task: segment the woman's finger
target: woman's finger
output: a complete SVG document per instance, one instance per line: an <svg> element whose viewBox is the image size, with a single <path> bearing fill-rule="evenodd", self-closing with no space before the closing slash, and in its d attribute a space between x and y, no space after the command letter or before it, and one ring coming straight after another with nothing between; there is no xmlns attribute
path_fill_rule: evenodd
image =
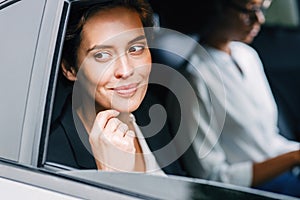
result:
<svg viewBox="0 0 300 200"><path fill-rule="evenodd" d="M131 138L131 139L136 137L134 131L130 130L129 130L125 133L124 137Z"/></svg>
<svg viewBox="0 0 300 200"><path fill-rule="evenodd" d="M105 132L113 133L114 132L118 129L119 125L123 123L118 119L116 118L110 118L107 123L105 127L104 128Z"/></svg>
<svg viewBox="0 0 300 200"><path fill-rule="evenodd" d="M123 146L127 146L129 144L124 144L127 143L126 139L124 137L128 131L129 130L127 125L121 122L114 132L112 133L108 136L107 137L111 138L114 144L118 146L122 149Z"/></svg>
<svg viewBox="0 0 300 200"><path fill-rule="evenodd" d="M98 133L102 131L103 131L109 120L110 119L119 115L119 112L115 110L104 110L106 111L99 112L96 117L94 121L93 127L92 128L91 133Z"/></svg>
<svg viewBox="0 0 300 200"><path fill-rule="evenodd" d="M124 146L124 150L129 153L135 153L136 151L134 144L134 140L135 136L134 138L135 133L131 130L128 130L125 135L124 138L126 144L127 144L125 148Z"/></svg>
<svg viewBox="0 0 300 200"><path fill-rule="evenodd" d="M122 132L122 137L124 137L126 133L129 129L129 127L124 123L120 123L117 129L121 134Z"/></svg>

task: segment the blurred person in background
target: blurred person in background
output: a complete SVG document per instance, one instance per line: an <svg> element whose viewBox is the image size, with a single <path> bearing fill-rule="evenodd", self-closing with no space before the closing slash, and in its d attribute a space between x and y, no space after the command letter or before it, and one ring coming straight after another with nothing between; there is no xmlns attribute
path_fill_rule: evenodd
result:
<svg viewBox="0 0 300 200"><path fill-rule="evenodd" d="M161 25L166 28L173 29L186 34L199 34L201 47L197 47L190 56L188 64L181 69L182 72L194 88L197 95L201 113L193 113L195 103L191 102L190 115L183 117L184 121L198 123L198 133L191 147L184 155L188 173L192 176L269 191L300 197L300 182L297 171L300 161L299 143L288 139L279 134L277 122L278 118L277 108L260 59L256 51L248 45L258 34L262 25L265 21L264 11L271 5L271 0L213 0L211 1L186 1L182 4L177 4L172 1L165 1L159 4L153 3L155 11L156 6L160 6ZM171 115L178 118L171 99L169 103ZM173 127L178 126L173 120ZM168 5L168 10L162 9ZM186 129L186 134L192 134Z"/></svg>

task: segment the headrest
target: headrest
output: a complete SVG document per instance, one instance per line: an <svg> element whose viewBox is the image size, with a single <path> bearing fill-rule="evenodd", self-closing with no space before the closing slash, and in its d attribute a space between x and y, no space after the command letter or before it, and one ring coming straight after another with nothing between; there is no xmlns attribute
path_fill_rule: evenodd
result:
<svg viewBox="0 0 300 200"><path fill-rule="evenodd" d="M265 25L270 26L278 26L292 28L298 28L299 26L299 11L298 2L295 0L273 0L273 1L269 9L267 10L266 15L266 20Z"/></svg>
<svg viewBox="0 0 300 200"><path fill-rule="evenodd" d="M194 49L198 43L200 37L197 35L185 35L179 32L173 31L167 29L163 29L156 32L154 41L151 47L152 59L153 63L157 63L166 65L175 69L178 69L183 66L187 59Z"/></svg>

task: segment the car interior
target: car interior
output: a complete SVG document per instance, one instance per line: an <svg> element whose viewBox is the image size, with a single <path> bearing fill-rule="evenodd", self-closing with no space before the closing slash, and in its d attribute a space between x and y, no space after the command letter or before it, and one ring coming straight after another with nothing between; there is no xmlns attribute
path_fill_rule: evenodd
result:
<svg viewBox="0 0 300 200"><path fill-rule="evenodd" d="M266 22L262 27L260 34L255 39L251 45L257 50L262 59L269 82L279 110L279 123L280 133L290 139L300 141L299 113L300 109L299 101L300 97L299 92L297 92L300 82L298 78L297 78L299 71L300 62L298 53L299 49L300 36L299 33L300 29L299 16L300 5L298 0L289 0L285 1L279 0L272 1L272 3L266 14Z"/></svg>
<svg viewBox="0 0 300 200"><path fill-rule="evenodd" d="M19 164L29 170L42 172L93 186L127 195L139 199L219 199L221 195L226 199L285 199L287 197L242 187L212 182L205 180L174 176L162 177L140 176L140 174L120 173L97 173L97 170L77 170L71 167L47 161L47 142L51 127L59 118L67 97L72 93L72 85L62 74L60 70L60 60L63 44L63 40L70 10L76 6L89 6L94 3L108 1L110 0L57 0L57 5L52 4L48 7L41 3L30 3L25 10L32 10L34 5L34 17L28 19L28 23L20 24L20 30L36 26L33 32L25 34L26 40L19 37L19 29L16 29L13 35L17 43L24 46L28 46L29 50L25 52L24 59L19 60L8 56L2 59L4 63L12 63L18 66L29 63L26 69L12 68L23 75L22 83L12 88L19 95L8 93L5 100L9 102L12 97L15 107L9 108L5 105L0 105L2 113L12 113L0 118L0 125L6 130L22 134L15 135L6 133L6 140L0 139L0 161L9 161L10 165ZM300 61L299 57L300 47L300 0L274 0L267 13L266 20L259 34L251 45L257 50L263 62L268 79L278 107L279 115L279 124L280 133L289 139L300 141L300 93L298 92L300 84ZM189 26L190 35L184 35L179 32L169 32L164 29L175 25L168 24L162 12L166 7L164 1L154 0L148 0L154 9L156 26L154 40L150 48L154 65L163 65L179 72L188 60L188 56L193 50L200 38L193 26ZM167 107L166 97L174 94L166 86L153 83L149 85L148 93L155 95L162 106ZM13 24L18 24L20 20L13 17L19 9L18 2L26 2L26 0L0 0L0 13L7 8L18 8L13 12L8 12L5 16L14 18ZM40 97L44 94L28 89L31 85L40 84L44 78L47 82L45 99ZM172 75L162 75L154 69L150 76L150 82L159 76L167 82L172 79ZM42 71L34 71L34 65L44 65L49 67L50 77L44 77ZM39 34L48 36L42 44L54 42L47 51L39 46L38 41L43 40L43 37L39 38ZM23 125L32 124L35 119L43 125L32 127L24 134L22 133L27 130ZM15 52L14 47L10 45L9 41L2 39L7 52ZM8 69L2 74L9 74L2 79L9 83L14 77ZM50 24L57 24L56 29L51 32L46 27ZM10 33L0 29L0 34L8 37ZM148 107L153 105L146 98L143 103ZM174 21L181 20L181 14L174 15ZM0 24L7 22L0 16ZM1 91L5 90L6 86L1 84ZM45 104L38 102L38 97L42 99ZM8 125L17 120L14 127ZM4 54L4 48L0 47L0 52ZM44 112L35 108L37 104ZM157 191L148 186L156 186ZM183 6L189 6L183 0ZM32 119L30 113L37 117ZM33 152L25 154L28 149ZM29 101L30 107L25 106ZM56 7L62 9L57 12ZM46 20L44 24L41 24L42 20ZM181 50L176 47L183 46ZM14 99L23 100L21 102ZM15 151L10 151L13 147ZM22 116L17 115L21 112Z"/></svg>
<svg viewBox="0 0 300 200"><path fill-rule="evenodd" d="M300 141L299 113L300 109L299 102L300 96L297 90L300 83L297 77L299 72L300 62L298 58L299 46L300 38L299 33L300 29L299 16L299 12L300 8L298 0L273 0L271 6L266 12L266 22L262 26L260 33L258 35L250 45L256 49L263 62L265 71L278 107L279 117L278 125L281 134L290 139ZM168 2L162 2L151 0L154 10L158 13L160 25L166 28L170 28L174 27L178 30L181 30L181 27L177 27L176 21L179 24L187 24L184 28L191 36L199 39L202 35L197 35L198 29L194 27L193 23L183 22L179 14L177 16L175 13L180 13L180 9L186 9L196 13L197 13L197 8L191 8L185 4L172 9L176 11L164 12L168 5ZM176 69L180 68L180 62L172 63L170 60L178 61L178 57L176 58L162 54L158 55L154 54L154 60L158 60L162 63L166 63L167 65ZM172 21L169 22L163 18L166 13L172 16ZM176 40L180 40L180 38L173 37L173 42L165 43L164 46L170 46ZM196 19L197 14L190 14L190 20Z"/></svg>
<svg viewBox="0 0 300 200"><path fill-rule="evenodd" d="M290 139L299 140L299 123L300 117L298 113L300 108L298 104L300 96L296 91L299 81L296 76L300 69L300 62L296 55L297 49L297 34L299 30L299 9L297 0L288 0L284 7L286 11L282 10L282 0L274 0L274 5L271 6L267 14L267 21L259 35L252 45L257 49L265 65L265 70L268 77L278 105L279 111L279 127L282 134ZM193 27L190 27L190 34L185 38L178 32L167 32L164 28L172 27L172 25L167 24L160 9L165 5L159 1L151 0L150 2L154 8L156 25L157 28L151 50L153 62L155 64L162 64L176 70L180 70L188 62L187 57L194 47L193 41L197 42L202 37L197 34L197 30L193 31ZM50 124L54 124L59 117L66 98L72 93L72 85L61 74L60 69L56 69L57 79L56 88L52 90L53 106L48 105L52 108ZM160 104L166 107L165 98L173 93L167 88L158 84L149 84L148 93L154 94L159 100ZM52 166L64 169L71 169L67 166L60 166L54 163L47 162L44 155L43 159L48 167ZM88 6L92 3L88 1L79 2L75 1L71 6ZM185 46L184 51L178 52L177 46ZM153 70L151 77L160 75ZM281 9L282 16L278 16L277 9ZM172 76L164 77L165 80L172 79ZM180 15L177 14L178 20L180 20Z"/></svg>

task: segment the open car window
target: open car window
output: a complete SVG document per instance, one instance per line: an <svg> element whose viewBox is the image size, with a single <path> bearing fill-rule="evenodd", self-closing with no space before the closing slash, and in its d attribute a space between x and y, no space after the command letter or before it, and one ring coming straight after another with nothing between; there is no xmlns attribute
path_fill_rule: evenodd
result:
<svg viewBox="0 0 300 200"><path fill-rule="evenodd" d="M281 195L199 179L171 175L167 176L158 176L136 173L103 172L95 169L79 170L69 165L64 165L47 160L48 141L51 127L59 118L65 101L72 92L72 86L61 77L60 66L65 33L70 11L75 4L84 6L97 2L102 2L107 0L0 0L0 23L4 28L0 28L0 51L1 55L0 64L2 70L1 77L0 91L4 91L2 97L0 107L0 124L1 130L0 137L0 187L4 188L13 181L12 191L23 188L36 187L41 194L51 193L53 198L64 198L65 193L72 199L96 199L100 197L106 199L218 199L222 198L227 199L279 199L292 200L293 198Z"/></svg>

